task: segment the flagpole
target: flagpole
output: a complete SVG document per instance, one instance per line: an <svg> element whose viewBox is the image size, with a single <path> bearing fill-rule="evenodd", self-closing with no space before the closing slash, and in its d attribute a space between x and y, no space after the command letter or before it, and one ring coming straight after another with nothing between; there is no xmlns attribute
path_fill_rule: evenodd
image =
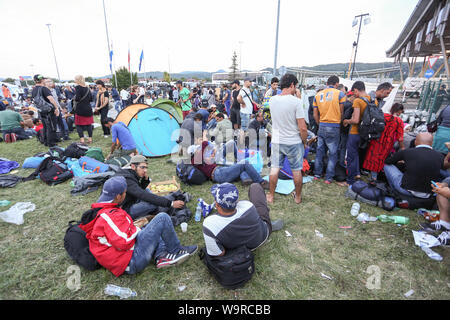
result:
<svg viewBox="0 0 450 320"><path fill-rule="evenodd" d="M112 63L111 58L111 50L109 38L109 34L108 30L107 21L106 15L105 2L106 1L102 0L103 4L104 14L105 23L106 31L107 40L108 50L108 54L110 62L110 64ZM112 70L111 69L111 79L113 75ZM117 84L116 82L116 86L117 88Z"/></svg>
<svg viewBox="0 0 450 320"><path fill-rule="evenodd" d="M146 63L145 52L143 56L144 64L144 76L146 84L147 84L147 80L146 67ZM143 53L144 51L144 43L143 45Z"/></svg>
<svg viewBox="0 0 450 320"><path fill-rule="evenodd" d="M128 42L128 62L130 77L130 87L132 87L133 83L132 78L131 65L130 61L131 57L130 50L130 46Z"/></svg>

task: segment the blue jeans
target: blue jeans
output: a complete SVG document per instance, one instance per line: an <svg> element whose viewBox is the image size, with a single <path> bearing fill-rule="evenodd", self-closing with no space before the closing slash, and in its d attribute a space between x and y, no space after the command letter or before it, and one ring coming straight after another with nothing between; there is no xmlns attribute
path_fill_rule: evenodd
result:
<svg viewBox="0 0 450 320"><path fill-rule="evenodd" d="M328 148L329 153L326 174L326 181L332 181L335 175L335 168L338 161L338 153L340 138L340 127L331 127L320 125L318 133L318 141L316 158L315 163L314 175L318 177L322 176L323 170L323 160L325 156Z"/></svg>
<svg viewBox="0 0 450 320"><path fill-rule="evenodd" d="M355 177L360 175L359 152L360 137L359 134L350 134L348 138L347 145L347 167L348 173L347 184L352 185L355 181Z"/></svg>
<svg viewBox="0 0 450 320"><path fill-rule="evenodd" d="M248 131L249 121L250 123L250 116L252 115L240 112L241 124L241 129L244 131Z"/></svg>
<svg viewBox="0 0 450 320"><path fill-rule="evenodd" d="M16 127L18 128L14 128L2 131L3 135L3 140L5 140L5 138L6 134L10 134L12 133L16 134L18 140L23 140L30 139L28 138L32 135L28 133L21 127Z"/></svg>
<svg viewBox="0 0 450 320"><path fill-rule="evenodd" d="M133 255L128 266L129 268L128 274L136 274L145 269L153 258L157 258L166 253L176 253L181 249L181 245L173 226L171 219L167 213L160 213L146 226L138 233L135 244Z"/></svg>
<svg viewBox="0 0 450 320"><path fill-rule="evenodd" d="M290 167L292 171L300 171L303 169L304 147L302 143L294 145L277 144L273 143L272 146L272 154L271 156L272 168L280 169L284 167L285 159L287 156L289 163Z"/></svg>
<svg viewBox="0 0 450 320"><path fill-rule="evenodd" d="M403 195L409 196L413 196L410 192L406 190L401 187L402 179L404 174L394 165L385 165L384 167L384 171L389 184L392 188L398 192Z"/></svg>
<svg viewBox="0 0 450 320"><path fill-rule="evenodd" d="M220 184L225 183L234 183L239 177L242 180L252 179L251 180L256 183L260 183L264 181L262 178L251 164L236 164L229 167L217 167L214 173L214 179L213 181Z"/></svg>
<svg viewBox="0 0 450 320"><path fill-rule="evenodd" d="M224 104L225 106L226 112L229 118L230 114L231 102L231 100L227 100L227 102L226 100Z"/></svg>
<svg viewBox="0 0 450 320"><path fill-rule="evenodd" d="M135 204L130 207L129 211L129 215L135 220L153 213L158 209L158 206L152 204L148 202L144 201L141 200ZM146 193L147 192L151 193L150 189L146 189Z"/></svg>

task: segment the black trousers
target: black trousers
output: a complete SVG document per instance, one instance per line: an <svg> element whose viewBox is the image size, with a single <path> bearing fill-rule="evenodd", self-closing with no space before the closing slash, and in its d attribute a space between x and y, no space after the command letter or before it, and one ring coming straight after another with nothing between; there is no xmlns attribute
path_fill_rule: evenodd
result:
<svg viewBox="0 0 450 320"><path fill-rule="evenodd" d="M54 113L50 113L52 114L41 116L42 124L43 122L44 137L45 145L50 146L50 147L56 145L59 141L58 137L57 136L57 118Z"/></svg>
<svg viewBox="0 0 450 320"><path fill-rule="evenodd" d="M93 126L91 125L86 125L82 126L78 125L77 124L76 129L80 139L83 138L84 138L84 131L87 131L89 138L92 138L93 134Z"/></svg>
<svg viewBox="0 0 450 320"><path fill-rule="evenodd" d="M105 135L110 135L110 128L106 127L103 123L104 120L106 120L109 109L108 106L105 107L101 109L100 108L100 112L102 127L104 136Z"/></svg>
<svg viewBox="0 0 450 320"><path fill-rule="evenodd" d="M269 214L270 210L267 205L266 195L264 189L259 183L255 183L250 186L248 194L249 200L255 207L261 219L267 224L269 231L269 237L272 232L272 228L271 219Z"/></svg>

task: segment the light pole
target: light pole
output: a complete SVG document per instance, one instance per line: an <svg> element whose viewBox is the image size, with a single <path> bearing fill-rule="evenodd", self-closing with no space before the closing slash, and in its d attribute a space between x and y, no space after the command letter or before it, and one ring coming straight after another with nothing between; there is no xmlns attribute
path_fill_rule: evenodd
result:
<svg viewBox="0 0 450 320"><path fill-rule="evenodd" d="M110 65L111 77L113 77L112 64L112 56L111 52L112 52L110 45L108 28L107 23L106 13L105 4L104 0L103 1L104 17L105 23L107 40L108 50L108 54L110 61ZM115 77L115 85L117 89L117 77Z"/></svg>
<svg viewBox="0 0 450 320"><path fill-rule="evenodd" d="M358 48L361 30L363 19L363 17L369 16L371 14L361 14L363 15L355 16L355 20L357 20L359 17L360 19L358 35L356 43L356 46L354 43L355 49L355 55L353 61L353 65L350 77L350 80L354 79L353 78L353 74L355 69L356 63L356 59ZM371 22L367 19L365 23L366 25Z"/></svg>
<svg viewBox="0 0 450 320"><path fill-rule="evenodd" d="M280 0L278 0L278 7L277 22L276 33L275 50L274 66L273 73L275 77L277 73L277 62L278 44L279 24L280 12Z"/></svg>
<svg viewBox="0 0 450 320"><path fill-rule="evenodd" d="M240 71L242 74L242 46L243 42L241 41L239 41L240 49Z"/></svg>
<svg viewBox="0 0 450 320"><path fill-rule="evenodd" d="M50 28L51 24L46 24L47 28L48 27L50 39L53 51L55 63L57 71L58 77L59 82L61 82L58 66L55 52L53 42Z"/></svg>

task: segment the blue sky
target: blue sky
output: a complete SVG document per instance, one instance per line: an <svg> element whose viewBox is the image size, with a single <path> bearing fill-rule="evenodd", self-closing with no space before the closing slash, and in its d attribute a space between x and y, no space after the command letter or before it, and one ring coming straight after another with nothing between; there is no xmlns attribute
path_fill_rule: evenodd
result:
<svg viewBox="0 0 450 320"><path fill-rule="evenodd" d="M138 69L140 51L144 48L145 60L141 71L163 71L178 72L191 70L211 72L231 67L231 56L235 50L243 69L256 70L273 66L274 58L277 0L193 0L139 1L105 0L110 40L113 44L115 68L127 65L128 44L131 49L131 65L133 72ZM61 79L71 79L78 74L89 76L101 76L109 73L108 51L102 0L39 0L0 0L0 11L9 13L1 17L0 26L4 32L2 36L4 43L0 52L0 77L15 77L40 73L53 77L57 76L49 34L46 24L50 23ZM330 1L281 0L280 32L279 37L278 66L312 66L320 64L349 62L352 51L352 43L356 40L357 28L351 28L354 16L364 13L371 13L371 25L363 25L358 56L359 62L372 62L393 61L386 58L385 52L390 48L402 30L418 1L414 0L356 0Z"/></svg>

